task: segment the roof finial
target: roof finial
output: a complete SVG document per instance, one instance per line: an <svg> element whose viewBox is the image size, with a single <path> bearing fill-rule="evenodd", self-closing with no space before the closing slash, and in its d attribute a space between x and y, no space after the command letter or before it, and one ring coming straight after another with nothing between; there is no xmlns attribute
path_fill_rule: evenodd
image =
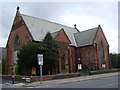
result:
<svg viewBox="0 0 120 90"><path fill-rule="evenodd" d="M17 7L17 11L19 11L20 7L18 5Z"/></svg>
<svg viewBox="0 0 120 90"><path fill-rule="evenodd" d="M100 23L98 26L101 27Z"/></svg>
<svg viewBox="0 0 120 90"><path fill-rule="evenodd" d="M74 28L76 28L76 26L78 25L74 24Z"/></svg>

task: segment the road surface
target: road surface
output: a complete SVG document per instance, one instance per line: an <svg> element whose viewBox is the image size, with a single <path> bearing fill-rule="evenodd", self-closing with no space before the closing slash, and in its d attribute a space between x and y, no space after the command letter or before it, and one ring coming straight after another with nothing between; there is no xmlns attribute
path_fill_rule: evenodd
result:
<svg viewBox="0 0 120 90"><path fill-rule="evenodd" d="M98 79L85 81L80 82L76 82L67 84L63 84L51 86L43 87L46 88L118 88L118 76L112 76L114 77L110 77ZM39 88L41 87L36 87ZM119 83L120 85L120 82Z"/></svg>
<svg viewBox="0 0 120 90"><path fill-rule="evenodd" d="M19 87L16 89L15 90L19 90L17 89L19 88L23 88L22 89L19 89L21 90L24 88L27 88L25 89L29 90L28 88L30 88L30 90L35 90L37 90L34 88L47 88L45 89L50 88L112 88L110 90L113 88L116 88L117 90L118 86L118 76L113 76L109 77L103 78L98 79L90 80L83 81L70 83L65 84L61 84L53 85L55 84L51 85L49 85L45 86L47 85L43 86L45 85L41 86L40 85L36 86L32 87L33 86L29 87ZM7 87L4 83L3 85L3 88L12 88L9 90L14 90L10 85L9 87L7 84ZM11 83L11 81L3 81L5 83L8 82L6 83Z"/></svg>

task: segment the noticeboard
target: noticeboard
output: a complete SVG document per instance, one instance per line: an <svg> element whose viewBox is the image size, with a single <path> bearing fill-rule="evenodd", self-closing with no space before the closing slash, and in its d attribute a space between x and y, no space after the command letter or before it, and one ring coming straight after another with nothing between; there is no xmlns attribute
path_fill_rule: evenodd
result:
<svg viewBox="0 0 120 90"><path fill-rule="evenodd" d="M43 54L37 54L38 59L38 63L39 65L43 65Z"/></svg>
<svg viewBox="0 0 120 90"><path fill-rule="evenodd" d="M78 64L78 70L82 69L82 64Z"/></svg>

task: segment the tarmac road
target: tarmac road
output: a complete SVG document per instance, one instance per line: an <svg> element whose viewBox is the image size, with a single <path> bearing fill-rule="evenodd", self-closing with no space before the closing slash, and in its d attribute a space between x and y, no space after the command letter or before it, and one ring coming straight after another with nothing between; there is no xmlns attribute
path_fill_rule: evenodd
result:
<svg viewBox="0 0 120 90"><path fill-rule="evenodd" d="M79 82L76 82L67 84L63 84L51 86L45 87L43 88L118 88L118 76L114 76L112 77L101 78L99 79L91 80ZM120 82L119 83L120 85Z"/></svg>

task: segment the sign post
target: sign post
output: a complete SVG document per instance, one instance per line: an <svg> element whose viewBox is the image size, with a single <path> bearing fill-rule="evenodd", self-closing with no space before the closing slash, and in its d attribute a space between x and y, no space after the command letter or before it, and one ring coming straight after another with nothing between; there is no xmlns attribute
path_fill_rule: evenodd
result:
<svg viewBox="0 0 120 90"><path fill-rule="evenodd" d="M40 81L42 85L42 65L40 65Z"/></svg>
<svg viewBox="0 0 120 90"><path fill-rule="evenodd" d="M40 79L42 85L42 71L43 59L43 54L39 54L37 55L38 59L38 63L40 66Z"/></svg>

